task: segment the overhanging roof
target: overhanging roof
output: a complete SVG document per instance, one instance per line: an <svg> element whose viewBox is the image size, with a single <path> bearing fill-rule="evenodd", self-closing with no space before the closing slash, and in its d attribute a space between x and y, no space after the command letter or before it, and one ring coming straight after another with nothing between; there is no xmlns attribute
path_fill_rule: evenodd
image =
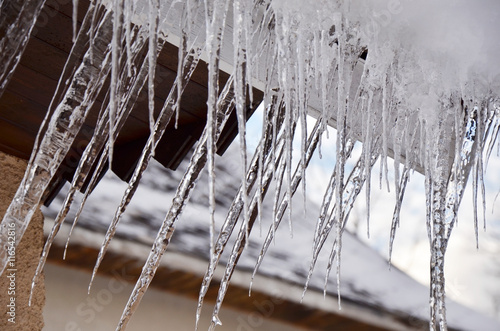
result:
<svg viewBox="0 0 500 331"><path fill-rule="evenodd" d="M0 151L25 159L29 159L40 126L45 116L72 45L72 1L48 0L42 12L19 64L0 100ZM205 126L207 114L207 84L208 70L205 63L200 62L192 76L183 94L177 128L172 120L157 148L154 158L167 168L175 169L200 136ZM147 89L143 89L134 108L115 142L112 170L123 180L128 180L132 174L138 159L150 134ZM86 120L46 194L45 203L49 203L65 181L70 181L85 147L91 139L105 95L106 86L101 91ZM167 41L158 58L155 87L155 113L158 114L173 84L177 71L178 48ZM237 134L237 124L236 115L232 113L218 142L218 153L222 154ZM89 5L89 0L80 0L78 4L79 23L81 23ZM248 115L252 114L262 98L262 92L254 89L254 103L248 106ZM229 77L227 73L220 71L220 85L223 86Z"/></svg>
<svg viewBox="0 0 500 331"><path fill-rule="evenodd" d="M252 273L240 271L236 271L225 301L225 306L251 312L256 310L254 301L261 302L274 299L269 289L271 287L287 295L279 299L280 303L275 308L270 318L314 330L330 330L340 327L345 331L380 330L397 330L408 326L402 316L399 322L398 317L359 302L351 302L348 298L343 301L343 311L337 311L334 304L327 310L319 308L336 302L336 298L330 298L324 302L321 292L309 296L304 303L300 303L295 296L302 290L301 286L270 277L258 276L250 298L248 294L248 279ZM206 261L194 256L170 252L165 257L153 280L151 286L166 291L197 299L206 266ZM60 259L64 250L65 236L70 227L66 225L52 247L49 257L49 262L83 269L89 272L93 269L100 245L100 236L91 231L80 228L71 241L65 261ZM149 253L149 246L116 238L111 245L110 249L99 270L100 275L112 276L118 270L123 270L134 281L140 275L144 258ZM220 281L220 275L212 282L206 298L208 302L215 302ZM51 221L46 224L46 230L50 231ZM427 323L420 321L420 326Z"/></svg>

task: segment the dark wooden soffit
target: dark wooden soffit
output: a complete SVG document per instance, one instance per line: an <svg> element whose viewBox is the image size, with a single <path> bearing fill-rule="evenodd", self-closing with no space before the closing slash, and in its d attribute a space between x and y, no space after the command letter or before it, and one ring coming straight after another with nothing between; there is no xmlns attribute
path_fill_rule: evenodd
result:
<svg viewBox="0 0 500 331"><path fill-rule="evenodd" d="M6 90L0 100L0 151L25 159L29 159L34 141L47 110L72 45L72 0L48 0L47 1L19 64ZM174 121L171 121L163 138L159 143L155 157L165 167L175 169L201 135L206 122L207 79L208 75L206 63L200 62L183 94L177 129L174 128ZM149 135L147 93L144 89L139 96L138 101L115 143L114 162L111 169L122 179L128 181ZM65 180L71 180L82 153L93 134L99 111L105 97L101 92L66 158L63 162L46 196L48 203ZM167 43L159 56L156 74L155 103L158 114L176 77L178 50L176 46ZM222 154L237 134L237 121L234 113L229 120L219 140L218 153ZM248 107L250 117L263 96L260 91L254 90L254 104ZM80 23L89 5L89 0L80 0L78 10ZM224 85L230 75L220 71L220 86Z"/></svg>

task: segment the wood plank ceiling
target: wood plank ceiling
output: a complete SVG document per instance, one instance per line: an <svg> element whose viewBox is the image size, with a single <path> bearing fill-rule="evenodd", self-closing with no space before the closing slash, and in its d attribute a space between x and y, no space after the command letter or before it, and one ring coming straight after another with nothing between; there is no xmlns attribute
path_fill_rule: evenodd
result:
<svg viewBox="0 0 500 331"><path fill-rule="evenodd" d="M72 0L47 0L30 39L28 45L14 74L0 100L0 151L25 159L29 159L37 133L47 111L68 55L72 46ZM158 145L155 159L168 168L175 169L201 135L206 122L207 79L208 75L206 63L200 62L185 90L181 103L177 129L174 128L174 121L170 123L162 139ZM147 91L143 89L133 110L115 142L114 161L111 169L124 181L129 179L149 135ZM51 199L65 180L71 180L82 152L92 136L105 93L101 92L74 143L46 195L46 203L50 203ZM166 43L159 57L156 72L155 103L156 107L155 112L158 114L168 94L176 76L178 51L177 47ZM219 140L218 153L222 154L237 134L236 114L232 114ZM79 22L82 21L89 5L89 0L78 1ZM249 115L253 112L262 98L262 92L254 90L254 104L248 106ZM223 86L229 77L228 73L220 72L220 86Z"/></svg>

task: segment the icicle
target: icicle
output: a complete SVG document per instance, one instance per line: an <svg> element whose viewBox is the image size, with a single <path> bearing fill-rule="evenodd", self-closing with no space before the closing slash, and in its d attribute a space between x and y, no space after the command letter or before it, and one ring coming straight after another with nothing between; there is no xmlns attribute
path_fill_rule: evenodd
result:
<svg viewBox="0 0 500 331"><path fill-rule="evenodd" d="M285 160L285 165L286 193L287 199L292 203L291 198L292 163L293 145L294 136L291 131L291 127L295 122L294 110L296 106L297 101L295 97L295 89L298 77L295 77L295 70L293 66L288 65L288 61L279 60L278 65L279 81L280 87L283 91L285 112L285 118L284 116L286 137ZM285 14L277 16L276 21L276 25L280 27L280 38L278 38L278 56L283 59L295 59L295 51L292 49L295 45L289 33L292 24L290 16ZM292 205L290 205L288 209L289 226L290 236L293 236L292 217Z"/></svg>
<svg viewBox="0 0 500 331"><path fill-rule="evenodd" d="M38 282L39 275L43 269L50 247L54 238L58 231L61 224L64 220L71 206L75 192L82 187L85 177L87 174L93 161L87 162L87 158L89 154L89 148L92 143L90 143L85 150L82 156L82 158L75 173L71 188L66 197L62 207L54 222L54 226L47 240L44 248L32 282L32 289L30 297L34 288ZM59 80L54 96L49 106L46 117L40 128L40 132L45 131L45 124L48 120L48 117L51 112L52 106L56 101L55 101L61 90L62 85L62 81L66 74L70 58L83 56L84 52L81 45L85 43L84 39L85 33L89 27L91 20L93 16L94 6L91 5L85 17L75 43L74 43L69 56ZM39 134L35 141L34 154L38 150L37 145L38 147ZM93 135L91 142L95 139L96 135ZM99 120L102 126L102 116ZM32 160L30 160L30 164L32 164ZM87 167L83 167L84 163Z"/></svg>
<svg viewBox="0 0 500 331"><path fill-rule="evenodd" d="M370 238L370 205L371 183L371 170L370 161L372 153L372 148L371 144L372 140L372 130L371 111L371 107L373 100L373 92L369 90L368 94L369 96L367 101L368 103L366 111L366 134L363 145L364 153L365 170L366 184L365 188L366 196L366 209L367 237Z"/></svg>
<svg viewBox="0 0 500 331"><path fill-rule="evenodd" d="M264 147L259 145L255 153L259 155L259 159L257 179L257 191L258 211L259 235L262 236L262 222L261 218L262 212L262 199L263 201L262 194L263 181L264 157ZM266 117L268 111L265 105L265 110L263 115L264 119L262 125L262 136L263 138L266 131L266 127L269 122L270 121L266 121L267 115Z"/></svg>
<svg viewBox="0 0 500 331"><path fill-rule="evenodd" d="M319 216L317 221L314 236L313 251L314 253L314 248L318 246L318 242L321 231L323 229L325 220L327 216L331 201L334 194L336 174L334 170L330 177L330 179L325 192L323 198L321 205Z"/></svg>
<svg viewBox="0 0 500 331"><path fill-rule="evenodd" d="M329 207L334 197L335 187L336 189L335 181L337 177L335 168L330 178L329 183L325 192L321 206L320 212L315 231L313 246L313 251L312 258L301 299L302 301L307 290L309 282L312 276L317 259L325 241L331 229L332 225L333 217L328 217L329 213L328 214ZM346 157L349 158L354 146L353 140L349 139L346 144ZM332 212L330 213L334 214L336 209L334 204ZM352 172L354 174L354 168Z"/></svg>
<svg viewBox="0 0 500 331"><path fill-rule="evenodd" d="M93 60L94 56L94 41L96 33L97 13L100 10L97 10L98 4L100 4L100 0L92 0L90 5L89 10L87 13L87 15L91 8L94 9L92 14L91 25L89 32L89 43L88 50L90 57L90 64L92 65L94 64ZM93 8L96 7L95 9Z"/></svg>
<svg viewBox="0 0 500 331"><path fill-rule="evenodd" d="M198 63L201 50L199 49L191 52L189 57L185 58L185 76L181 77L177 76L157 120L155 128L151 134L144 148L138 163L130 180L121 202L116 211L113 219L108 228L103 245L102 245L95 265L91 282L94 278L98 268L106 252L110 242L114 235L121 216L125 211L133 196L136 191L143 173L146 169L150 161L153 156L153 152L165 131L175 110L173 108L176 104L177 92L178 90L176 86L179 80L188 81L195 69ZM224 98L229 92L230 84L231 79L223 94ZM147 70L148 66L142 66ZM108 153L112 152L108 147ZM184 82L183 86L187 86Z"/></svg>
<svg viewBox="0 0 500 331"><path fill-rule="evenodd" d="M233 231L239 216L243 208L243 199L242 195L243 187L240 188L229 210L228 214L219 234L218 238L214 246L214 253L210 260L209 266L206 272L201 285L197 307L196 318L196 330L198 326L204 299L214 275L215 270L226 245ZM255 169L255 167L251 167L250 169Z"/></svg>
<svg viewBox="0 0 500 331"><path fill-rule="evenodd" d="M107 45L106 41L110 39L109 30L109 17L105 16L101 24L100 38L95 47L100 51L94 53L96 57L95 62L101 65L97 67L81 65L76 71L70 86L63 99L54 112L39 148L33 158L33 164L26 171L25 176L13 200L6 213L2 222L0 238L6 243L6 224L14 222L17 230L16 235L21 238L35 210L40 202L41 197L60 164L63 160L73 141L80 129L92 104L93 100L89 100L90 96L95 95L95 91L101 87L100 78L106 75L108 64L106 56ZM1 269L5 268L6 258L6 250L0 253ZM86 91L82 86L89 87ZM84 56L88 59L88 53ZM84 99L84 93L88 97Z"/></svg>
<svg viewBox="0 0 500 331"><path fill-rule="evenodd" d="M222 279L212 317L217 317L229 285L230 280L237 262L241 255L245 245L246 237L245 223L243 223L235 243L227 265L225 273ZM308 148L306 154L306 161L309 162L318 144L320 134L318 128L321 120L318 120L309 140ZM294 174L292 183L291 184L292 196L296 191L302 178L301 164L299 164ZM256 218L257 204L254 198L251 205L249 219L250 225L250 230ZM283 200L280 210L281 217L278 219L278 225L287 207L290 208L290 201L288 198ZM265 175L264 184L264 190L267 191L273 174L268 170ZM213 330L216 326L213 322L208 330ZM272 239L270 238L266 241L268 246ZM273 232L269 231L268 237ZM266 253L261 252L260 256Z"/></svg>
<svg viewBox="0 0 500 331"><path fill-rule="evenodd" d="M216 119L216 102L219 89L218 83L219 77L219 57L223 34L223 30L228 9L229 1L223 0L216 0L212 2L204 0L205 10L206 32L206 49L208 56L208 88L207 111L207 119L208 137L207 141L208 159L209 187L209 204L211 245L210 250L212 255L214 250L215 224L215 157L216 141L215 137L217 124Z"/></svg>
<svg viewBox="0 0 500 331"><path fill-rule="evenodd" d="M182 12L181 23L181 39L179 44L178 53L178 61L177 76L184 76L184 61L188 54L188 46L189 32L188 27L190 23L188 16L190 16L190 11L193 10L189 6L191 2L189 0L186 6L189 8L185 8ZM181 100L183 85L181 81L177 85L177 93L178 97L175 106L176 112L174 129L178 129L178 123L179 115L181 107Z"/></svg>
<svg viewBox="0 0 500 331"><path fill-rule="evenodd" d="M491 107L495 109L492 111L491 132L489 139L488 147L486 149L486 161L485 172L487 168L487 167L494 145L498 138L500 131L500 107L495 104L492 104Z"/></svg>
<svg viewBox="0 0 500 331"><path fill-rule="evenodd" d="M335 224L336 229L340 229L340 237L344 230L348 217L356 199L359 194L366 179L364 168L365 164L362 156L357 162L355 166L351 172L344 188L344 192L342 202L344 210L344 219L339 222L336 218L338 207L335 205L327 222L323 228L318 239L317 244L314 248L313 258L311 262L307 279L305 284L302 299L304 296L306 291L314 269L317 259L326 239ZM325 287L324 292L326 295L326 287L329 274L333 265L333 259L338 254L337 239L336 239L331 251L329 263L327 270L327 274L325 278ZM372 157L369 165L372 167L378 157Z"/></svg>
<svg viewBox="0 0 500 331"><path fill-rule="evenodd" d="M410 171L413 167L413 164L410 158L409 152L407 152L406 159L404 166L398 185L397 184L398 189L396 199L396 203L394 209L391 226L389 245L389 259L388 257L389 268L393 267L392 266L392 253L394 241L395 239L396 231L400 224L400 213L407 183L408 183L410 175ZM410 143L406 146L414 146L416 143L418 129L419 125L415 125L414 129L410 130L407 124L406 131L412 132L411 139L409 138L410 132L406 138L406 141ZM405 121L409 121L409 117L407 117Z"/></svg>
<svg viewBox="0 0 500 331"><path fill-rule="evenodd" d="M388 153L388 144L389 136L388 125L389 113L387 89L388 89L388 73L383 78L387 81L382 84L382 154L380 176L380 188L382 188L383 174L385 175L386 186L389 193L390 190L388 175L388 165L387 161ZM392 64L390 68L392 69Z"/></svg>
<svg viewBox="0 0 500 331"><path fill-rule="evenodd" d="M73 8L72 14L73 26L73 36L72 41L75 42L77 37L77 33L78 15L78 7L79 1L77 0L72 0Z"/></svg>
<svg viewBox="0 0 500 331"><path fill-rule="evenodd" d="M111 78L110 87L109 130L110 132L114 132L115 122L115 118L118 107L118 104L121 97L118 84L120 55L121 51L121 36L123 20L122 16L123 12L124 0L113 0L113 26L111 46ZM109 151L109 167L112 168L112 162L114 151L113 149L114 145L114 139L113 135L109 135L108 147Z"/></svg>
<svg viewBox="0 0 500 331"><path fill-rule="evenodd" d="M259 155L259 159L257 179L257 200L259 231L261 237L262 235L262 223L261 219L262 209L262 193L263 183L264 161L265 155L270 152L271 153L270 158L271 158L270 165L273 173L276 177L275 154L275 149L267 146L276 146L275 141L275 136L276 126L281 129L281 123L277 123L272 119L275 117L275 113L279 113L281 109L281 103L278 99L278 97L272 90L268 90L264 100L264 108L262 124L262 135L261 140L264 140L266 145L259 145L256 151ZM273 215L275 215L275 205L273 205ZM275 68L274 64L271 69L271 71ZM276 109L280 109L277 112Z"/></svg>
<svg viewBox="0 0 500 331"><path fill-rule="evenodd" d="M335 188L336 173L334 169L331 175L327 188L324 195L320 210L319 218L318 219L314 236L313 251L314 253L315 248L319 245L320 235L325 226L325 222L327 218L329 208L334 196ZM345 153L347 158L350 157L352 151L354 147L354 143L352 139L348 139L346 146L346 151Z"/></svg>
<svg viewBox="0 0 500 331"><path fill-rule="evenodd" d="M169 243L169 240L175 228L175 223L179 218L194 186L201 173L206 165L208 156L206 144L209 136L208 123L192 156L189 166L179 184L171 206L159 230L148 258L144 265L140 278L137 282L126 306L123 312L118 326L116 330L124 330L131 316L137 307L145 292L149 286L159 265L161 259ZM214 138L218 138L234 106L230 93L230 88L232 85L232 78L226 83L226 87L219 98L217 109L221 109L218 120ZM174 87L173 91L177 91Z"/></svg>
<svg viewBox="0 0 500 331"><path fill-rule="evenodd" d="M273 223L277 221L278 207L280 202L282 185L283 185L283 180L278 180L284 178L285 171L286 167L286 162L283 157L282 159L281 157L276 160L278 161L276 167L277 171L276 172L276 178L278 178L275 189L274 196L273 211L273 215L272 217ZM273 230L274 232L274 227Z"/></svg>
<svg viewBox="0 0 500 331"><path fill-rule="evenodd" d="M0 53L0 97L2 96L5 89L20 60L29 39L38 17L46 1L44 0L8 0L11 2L9 6L0 12L0 18L1 28L5 33L0 40L0 49L3 49ZM2 26L7 23L14 18L12 23L8 26Z"/></svg>
<svg viewBox="0 0 500 331"><path fill-rule="evenodd" d="M426 205L426 224L428 239L430 243L432 239L431 214L432 192L432 175L430 169L429 152L427 151L425 152L424 167L424 172L425 170L424 177L425 175L424 182L425 191ZM427 138L426 137L421 139L423 140Z"/></svg>
<svg viewBox="0 0 500 331"><path fill-rule="evenodd" d="M394 179L394 183L395 191L394 189L395 198L398 199L399 197L398 195L400 191L400 183L399 181L400 177L401 155L403 148L403 141L402 136L404 132L404 124L401 124L401 122L405 121L407 113L403 110L398 110L398 114L396 118L396 122L393 130L393 152L394 154L393 159Z"/></svg>
<svg viewBox="0 0 500 331"><path fill-rule="evenodd" d="M74 178L70 192L74 189L80 189L99 153L102 149L109 134L109 126L105 125L108 119L109 111L106 111L99 120L96 130L90 142L87 146L82 156L81 160L75 173ZM142 66L139 72L135 78L129 91L126 95L117 115L116 121L115 130L112 134L117 138L118 134L128 118L138 98L140 92L144 86L147 78L148 68L147 60ZM108 157L109 150L106 147L103 151L86 192L74 220L66 242L63 258L65 258L66 252L73 230L77 223L89 194L93 191L98 182L99 175L104 169L105 162Z"/></svg>
<svg viewBox="0 0 500 331"><path fill-rule="evenodd" d="M329 83L328 85L329 76L327 72L318 72L320 73L316 76L321 78L321 91L322 113L323 125L322 130L326 131L328 139L328 132L327 127L330 114L333 114L332 105L334 104L328 100L328 96L331 94L328 90ZM326 31L321 31L319 40L321 52L317 50L316 51L317 56L323 55L320 60L322 68L328 68L329 64L329 59L325 54L333 53L328 48L326 44ZM321 145L319 151L321 157ZM320 68L317 64L316 63L316 68ZM319 82L319 78L317 81Z"/></svg>
<svg viewBox="0 0 500 331"><path fill-rule="evenodd" d="M250 285L250 291L252 286L253 280L258 270L271 243L275 237L275 232L280 224L286 210L289 204L289 199L285 196L282 200L276 215L269 230L253 271L252 278ZM307 149L305 153L306 157L306 165L308 164L319 142L321 134L321 120L318 120L310 135L307 146ZM296 190L302 179L301 165L299 164L294 174L292 182L292 194L295 194Z"/></svg>
<svg viewBox="0 0 500 331"><path fill-rule="evenodd" d="M438 325L440 330L446 330L445 299L444 261L445 250L446 248L445 243L444 218L444 201L445 195L443 177L440 177L432 183L433 187L432 202L432 231L433 237L431 243L431 302L430 306L431 310L430 326L433 331Z"/></svg>
<svg viewBox="0 0 500 331"><path fill-rule="evenodd" d="M474 162L472 168L472 175L473 183L472 181L473 197L473 210L474 226L476 245L476 249L479 249L478 226L478 215L477 194L478 186L479 168L480 158L479 153L475 153ZM479 124L481 119L480 111L479 107L475 106L473 110L473 113L477 118L475 129L478 134L479 128L478 122Z"/></svg>
<svg viewBox="0 0 500 331"><path fill-rule="evenodd" d="M131 51L132 45L132 14L134 11L135 0L125 1L124 8L124 18L125 40L126 55L127 65L127 73L130 78L132 75L132 49Z"/></svg>
<svg viewBox="0 0 500 331"><path fill-rule="evenodd" d="M311 261L302 296L303 299L313 272L317 259L325 241L335 223L337 227L342 226L341 233L343 232L343 225L338 225L336 221L336 204L332 209L330 217L327 218L328 210L333 197L335 182L337 178L336 173L337 166L335 167L329 184L325 193L321 207L319 221L316 228L313 246L313 256ZM344 188L343 203L345 210L345 215L349 215L350 211L363 184L366 179L367 172L364 170L364 166L368 166L372 167L378 157L371 156L369 164L364 159L363 155L358 161L350 174L347 182ZM349 138L346 143L345 158L349 158L355 143ZM377 136L372 146L378 146L379 142L379 137ZM325 280L325 290L326 288L326 282L328 276ZM333 249L338 249L334 245ZM335 256L332 252L331 257Z"/></svg>
<svg viewBox="0 0 500 331"><path fill-rule="evenodd" d="M83 182L84 181L77 183L73 182L72 186L69 191L63 204L63 206L55 219L53 227L45 243L32 283L30 295L30 302L34 289L38 283L40 274L42 273L47 258L54 240L71 206L76 191ZM64 260L71 235L83 208L88 196L97 183L101 171L103 171L104 162L102 157L92 177L90 184L77 212L66 242L63 257ZM75 180L77 180L77 172L75 175Z"/></svg>
<svg viewBox="0 0 500 331"><path fill-rule="evenodd" d="M48 239L45 247L42 256L46 256L48 253L53 240L59 229L60 225L64 220L71 205L75 192L81 188L96 158L104 145L109 133L109 126L105 125L108 120L109 111L105 111L101 110L101 114L93 136L90 142L85 149L74 175L72 185L64 203L60 213L56 219L52 232ZM127 95L126 95L117 115L115 130L113 133L115 139L121 129L126 121L136 101L140 91L144 85L148 67L144 64L140 71L134 79L133 83ZM70 230L66 243L63 255L63 260L65 257L70 238L88 197L88 196L98 182L99 174L103 171L104 165L104 160L108 154L105 150L93 175L86 193L81 203ZM35 284L39 273L43 268L46 259L41 258L34 281ZM135 56L142 46L142 42L137 45L131 49L131 56ZM87 13L84 23L86 22L88 17L95 17Z"/></svg>
<svg viewBox="0 0 500 331"><path fill-rule="evenodd" d="M37 285L45 264L51 247L63 221L67 214L72 203L75 191L84 181L77 183L73 182L71 189L67 196L62 208L54 221L54 225L46 241L33 279L30 295L30 303L34 290ZM68 236L63 253L63 258L65 260L70 238L80 216L88 197L95 187L100 177L100 173L104 170L104 165L108 155L104 152L101 157L89 184L86 192L81 202ZM76 181L78 172L74 174ZM80 165L85 161L83 157Z"/></svg>
<svg viewBox="0 0 500 331"><path fill-rule="evenodd" d="M258 2L252 0L243 0L243 4L245 5L245 9L242 13L243 17L242 25L244 33L244 38L243 49L245 56L246 61L244 74L245 74L244 80L246 85L247 85L247 89L249 104L254 104L253 85L254 65L255 65L256 59L253 53L254 46L253 48L252 38L254 33L258 33L263 30L253 31L252 20L253 22L252 13Z"/></svg>
<svg viewBox="0 0 500 331"><path fill-rule="evenodd" d="M429 132L427 139L430 144L426 154L426 193L429 205L427 209L428 229L431 254L431 265L430 319L429 324L431 330L446 330L445 292L444 261L449 235L449 229L456 217L455 201L451 200L457 198L457 190L453 182L461 179L454 173L458 168L451 165L447 151L448 147L444 136L448 134L443 128L449 115L446 109L439 109L437 121L427 128ZM469 134L475 135L475 128L472 133L466 131L465 140ZM473 110L472 118L474 115L477 110ZM443 106L448 109L448 104Z"/></svg>
<svg viewBox="0 0 500 331"><path fill-rule="evenodd" d="M271 120L277 118L281 108L281 102L279 98L273 96L272 101L264 115L262 138L257 148L262 152L255 153L247 173L247 192L252 189L255 180L265 180L261 178L258 179L264 168L267 169L268 180L272 179L275 167L274 163L281 158L283 149L281 148L277 159L275 155L275 147L279 146L283 147L283 143L276 143L276 134L279 132L282 125L282 121ZM239 190L229 209L229 212L219 234L218 240L215 244L215 253L211 257L209 266L205 274L200 291L196 316L196 328L198 325L204 298L213 277L215 269L218 264L220 257L235 226L238 218L243 208L243 192L245 185L241 185ZM258 191L255 195L255 199L262 200L269 184L259 183ZM268 158L267 164L263 159ZM258 175L254 175L257 171Z"/></svg>
<svg viewBox="0 0 500 331"><path fill-rule="evenodd" d="M452 168L452 172L448 184L446 198L446 206L445 221L447 229L446 238L446 245L450 237L452 230L456 221L458 209L464 192L468 177L474 158L475 149L474 146L477 132L476 129L476 117L475 112L470 112L467 116L467 121L464 126L466 131L462 133L463 136L460 140L460 147L458 155L455 159L455 163Z"/></svg>
<svg viewBox="0 0 500 331"><path fill-rule="evenodd" d="M217 325L221 324L218 315L223 300L228 288L231 277L234 271L235 266L237 263L245 246L246 238L248 237L248 233L252 228L254 218L248 220L247 222L243 222L235 244L229 258L225 272L220 284L217 298L216 302L212 316L212 321L210 325L209 330L214 330ZM247 227L251 228L248 231Z"/></svg>
<svg viewBox="0 0 500 331"><path fill-rule="evenodd" d="M197 328L201 314L202 305L206 294L221 256L233 231L237 221L243 209L243 191L246 186L247 192L251 190L257 177L255 173L263 170L260 166L261 162L260 158L263 157L267 160L265 168L267 176L263 180L266 182L261 189L264 191L260 194L256 194L254 199L263 199L268 188L273 172L273 168L272 163L274 162L273 158L269 158L270 150L273 146L269 143L272 138L271 136L273 129L271 122L266 122L266 128L263 132L262 138L258 145L263 151L262 155L259 153L255 153L252 160L246 175L246 185L241 185L229 209L228 214L219 234L218 238L215 244L215 250L214 254L211 258L201 286L198 302L196 317L196 328ZM278 154L281 154L283 150L283 144L280 144L281 148ZM270 114L271 115L275 107L271 107Z"/></svg>
<svg viewBox="0 0 500 331"><path fill-rule="evenodd" d="M348 93L347 91L350 85L350 81L345 81L347 74L344 76L344 66L346 62L344 51L345 43L339 36L339 43L338 52L339 64L338 75L339 79L338 84L338 95L337 100L338 104L337 111L337 139L336 143L337 159L335 170L336 174L336 214L337 224L336 228L337 232L336 241L337 263L337 290L339 309L341 309L340 280L340 252L342 247L341 236L341 222L343 219L343 212L342 199L344 192L344 181L345 153L346 125L346 116L348 97ZM342 35L343 31L340 32Z"/></svg>
<svg viewBox="0 0 500 331"><path fill-rule="evenodd" d="M285 123L286 121L285 130L286 134L287 132L286 141L286 145L285 154L286 152L285 165L286 174L285 176L287 184L286 189L286 197L290 204L288 211L289 228L290 236L293 237L292 214L292 196L291 192L292 170L291 171L292 166L293 144L293 135L290 128L293 122L291 105L287 105L285 109Z"/></svg>
<svg viewBox="0 0 500 331"><path fill-rule="evenodd" d="M274 164L274 169L279 169L275 173L276 185L274 197L273 210L273 224L277 221L279 210L278 206L280 202L282 186L283 186L283 178L285 178L285 172L287 165L287 159L280 154L279 153L277 157L275 153L276 162ZM289 132L287 130L285 125L283 130L283 134L276 143L278 147L283 141L286 155L286 150L288 143ZM295 121L290 129L294 135L296 127ZM274 231L275 227L272 227L273 231L273 239L274 237ZM286 191L285 194L289 202L288 196ZM283 108L285 112L287 111Z"/></svg>
<svg viewBox="0 0 500 331"><path fill-rule="evenodd" d="M247 11L245 0L236 0L233 2L234 16L233 38L234 52L235 82L235 93L236 109L238 125L238 130L240 139L241 175L241 182L244 187L246 184L247 154L246 135L246 105L247 75L246 68L248 59L246 52L246 39L247 31L245 15ZM246 226L246 242L248 242L248 233L249 229L248 224L248 200L247 191L246 187L243 191L244 210L243 215Z"/></svg>
<svg viewBox="0 0 500 331"><path fill-rule="evenodd" d="M482 207L483 225L483 230L486 231L486 198L484 178L484 165L483 152L485 145L485 140L487 136L489 127L486 127L488 121L486 112L487 106L483 103L480 109L482 115L480 116L477 135L479 138L477 142L477 147L478 151L476 155L478 156L478 176L479 186L481 190Z"/></svg>
<svg viewBox="0 0 500 331"><path fill-rule="evenodd" d="M246 242L249 234L248 233L253 227L257 214L257 204L256 199L253 199L249 211L250 215L247 215L249 221L245 222L242 222L240 230L227 264L226 270L221 282L218 295L212 316L212 322L208 330L214 330L217 324L217 320L220 323L218 316L223 300L228 288L231 277L234 271L234 269L243 251L246 246ZM268 171L264 179L265 183L263 189L267 192L272 177L272 173ZM200 297L199 305L203 301L203 297Z"/></svg>
<svg viewBox="0 0 500 331"><path fill-rule="evenodd" d="M306 176L306 156L307 134L307 108L308 98L307 87L308 83L307 70L307 62L305 52L304 50L305 46L298 46L298 65L296 69L297 70L298 84L298 111L301 128L301 158L300 162L302 171L302 183L303 205L303 213L305 219L307 210ZM305 45L307 42L303 33L299 33L299 45Z"/></svg>
<svg viewBox="0 0 500 331"><path fill-rule="evenodd" d="M391 224L390 238L389 249L389 259L388 257L389 266L391 266L393 244L395 239L396 230L399 225L400 214L402 203L403 198L405 193L406 186L409 178L410 169L405 165L400 181L399 190L398 194Z"/></svg>
<svg viewBox="0 0 500 331"><path fill-rule="evenodd" d="M155 100L154 102L155 94L155 76L157 57L159 22L160 8L160 4L159 0L149 0L148 32L149 32L148 54L147 55L149 67L148 80L148 100L149 116L150 136L154 138L154 133L155 121L154 116ZM155 144L154 139L152 144Z"/></svg>
<svg viewBox="0 0 500 331"><path fill-rule="evenodd" d="M338 243L337 239L336 239L331 249L326 270L325 279L324 277L323 295L326 299L328 284L328 279L329 279L335 257L337 257L337 261L341 257L336 253L339 252L340 254L340 248L338 247ZM339 290L339 286L337 285L337 293L339 308L340 311L341 309L341 295ZM307 288L306 286L302 295L302 299L304 296ZM338 270L336 276L339 277L339 272ZM337 284L340 284L339 283L339 279L337 279ZM341 262L337 262L337 265L338 264ZM339 223L338 221L335 223Z"/></svg>

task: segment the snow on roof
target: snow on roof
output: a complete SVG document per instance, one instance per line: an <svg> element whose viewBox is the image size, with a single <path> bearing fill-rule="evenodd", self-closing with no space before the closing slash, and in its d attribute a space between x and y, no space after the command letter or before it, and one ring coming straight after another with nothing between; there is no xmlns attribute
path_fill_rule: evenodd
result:
<svg viewBox="0 0 500 331"><path fill-rule="evenodd" d="M386 260L352 234L346 231L343 238L340 291L345 304L343 313L349 312L351 302L374 307L404 318L415 318L420 321L428 319L428 289L395 267L390 268ZM303 211L302 202L296 199L293 210L293 238L285 225L278 229L276 243L271 246L256 277L255 286L269 292L278 285L263 285L272 280L290 288L288 295L298 302L306 279L312 255L313 236L319 207L309 200L306 216ZM152 164L143 178L140 188L118 228L116 236L124 240L151 245L172 199L173 193L185 166L185 161L178 171L173 172L156 163ZM176 229L169 251L209 259L209 225L207 176L203 175L198 183ZM95 232L100 242L112 218L121 191L127 186L114 175L107 174L89 199L78 226ZM238 150L232 147L217 165L217 201L216 220L221 223L237 189L238 165L231 161L238 159ZM335 272L331 273L327 290L327 300L322 298L325 274L331 243L319 258L303 303L328 311L338 311L336 300L337 294ZM457 303L447 300L447 319L450 327L465 330L500 330L499 323ZM256 223L248 245L238 264L238 269L243 272L239 280L232 280L240 285L250 284L250 277L265 237L259 235L259 224ZM63 198L62 192L50 207L44 210L45 216L54 217ZM262 220L262 233L267 233L272 206L265 205ZM228 259L227 251L223 258L223 265ZM258 282L261 277L267 281Z"/></svg>

